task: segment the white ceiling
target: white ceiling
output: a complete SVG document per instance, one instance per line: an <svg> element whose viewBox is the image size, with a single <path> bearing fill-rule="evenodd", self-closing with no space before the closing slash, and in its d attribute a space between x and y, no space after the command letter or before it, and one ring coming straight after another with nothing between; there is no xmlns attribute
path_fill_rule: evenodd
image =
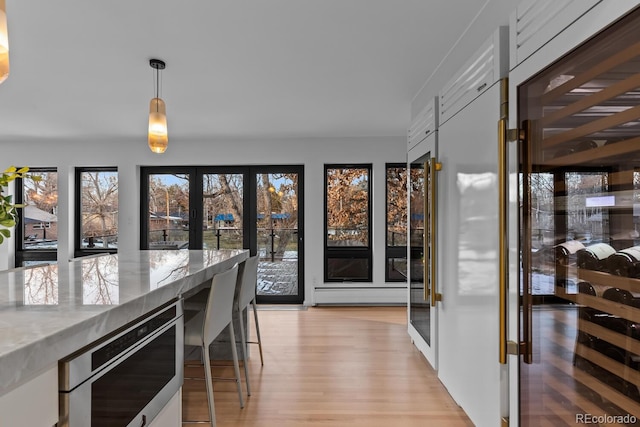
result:
<svg viewBox="0 0 640 427"><path fill-rule="evenodd" d="M148 105L154 94L153 72L148 63L150 58L160 58L168 64L162 75L162 97L166 100L170 140L196 140L222 138L275 138L404 135L410 119L411 100L488 0L181 0L6 0L10 43L11 75L0 87L0 142L45 139L95 140L99 139L146 140Z"/></svg>

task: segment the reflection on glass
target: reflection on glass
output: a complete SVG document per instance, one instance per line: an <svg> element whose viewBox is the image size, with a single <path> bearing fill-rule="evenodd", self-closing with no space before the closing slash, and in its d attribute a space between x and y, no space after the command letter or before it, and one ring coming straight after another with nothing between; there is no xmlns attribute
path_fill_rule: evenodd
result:
<svg viewBox="0 0 640 427"><path fill-rule="evenodd" d="M25 206L22 211L23 250L56 250L58 241L58 232L57 228L58 222L58 175L56 171L32 169L29 173L41 177L39 181L28 179L23 179L23 186L24 190L23 199Z"/></svg>
<svg viewBox="0 0 640 427"><path fill-rule="evenodd" d="M457 173L457 185L460 205L458 211L459 220L458 253L458 275L459 285L458 294L463 295L495 295L497 290L493 285L497 280L497 236L495 230L498 212L497 207L498 194L497 185L497 175L491 171L483 173ZM488 247L494 247L494 250L487 250Z"/></svg>
<svg viewBox="0 0 640 427"><path fill-rule="evenodd" d="M407 258L387 258L387 277L391 280L395 280L399 281L406 282L407 278Z"/></svg>
<svg viewBox="0 0 640 427"><path fill-rule="evenodd" d="M189 244L189 174L170 174L153 174L149 175L148 189L149 199L148 203L149 209L148 227L149 233L148 240L150 249L187 249Z"/></svg>
<svg viewBox="0 0 640 427"><path fill-rule="evenodd" d="M406 282L408 277L407 258L407 237L408 233L407 226L408 221L407 190L407 169L406 165L392 165L388 164L386 168L386 240L385 256L386 266L385 280L389 282Z"/></svg>
<svg viewBox="0 0 640 427"><path fill-rule="evenodd" d="M110 305L119 303L119 286L118 257L103 256L101 257L89 258L81 261L82 279L82 301L84 305Z"/></svg>
<svg viewBox="0 0 640 427"><path fill-rule="evenodd" d="M155 289L173 282L186 276L189 272L189 263L190 255L188 251L181 251L169 250L167 251L154 251L149 253L149 265L150 269L149 273L151 289Z"/></svg>
<svg viewBox="0 0 640 427"><path fill-rule="evenodd" d="M410 237L410 320L411 324L430 346L430 303L428 294L425 289L426 284L424 275L425 269L425 262L429 262L424 252L426 243L425 224L425 201L428 196L428 183L425 177L424 164L411 164L410 183L409 217Z"/></svg>
<svg viewBox="0 0 640 427"><path fill-rule="evenodd" d="M56 264L41 268L33 268L24 270L24 305L54 305L58 304L58 268Z"/></svg>
<svg viewBox="0 0 640 427"><path fill-rule="evenodd" d="M243 248L243 201L244 193L243 184L244 176L240 174L203 174L203 249L238 249Z"/></svg>

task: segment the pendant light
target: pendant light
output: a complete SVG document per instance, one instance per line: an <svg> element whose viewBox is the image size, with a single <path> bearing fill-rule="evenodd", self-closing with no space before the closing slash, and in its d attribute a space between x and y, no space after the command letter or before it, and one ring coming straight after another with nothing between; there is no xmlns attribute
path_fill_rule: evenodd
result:
<svg viewBox="0 0 640 427"><path fill-rule="evenodd" d="M7 29L6 8L5 0L0 0L0 84L6 80L9 74L9 54L8 33Z"/></svg>
<svg viewBox="0 0 640 427"><path fill-rule="evenodd" d="M165 69L165 62L158 59L150 59L150 66L156 70L156 75L155 96L150 102L149 124L148 135L148 145L152 152L160 154L165 152L168 145L168 138L166 112L165 102L159 97L160 87L160 70Z"/></svg>

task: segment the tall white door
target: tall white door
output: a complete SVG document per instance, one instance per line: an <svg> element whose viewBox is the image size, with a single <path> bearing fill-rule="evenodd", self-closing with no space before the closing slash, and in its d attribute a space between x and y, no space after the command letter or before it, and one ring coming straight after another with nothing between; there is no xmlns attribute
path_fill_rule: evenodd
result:
<svg viewBox="0 0 640 427"><path fill-rule="evenodd" d="M499 209L498 172L498 137L497 124L500 117L500 82L496 83L439 127L439 160L442 164L442 170L439 174L438 214L441 219L438 252L440 270L438 286L443 298L439 303L438 341L438 375L452 396L465 410L473 422L479 426L500 426L501 366L498 360L499 349L498 230Z"/></svg>

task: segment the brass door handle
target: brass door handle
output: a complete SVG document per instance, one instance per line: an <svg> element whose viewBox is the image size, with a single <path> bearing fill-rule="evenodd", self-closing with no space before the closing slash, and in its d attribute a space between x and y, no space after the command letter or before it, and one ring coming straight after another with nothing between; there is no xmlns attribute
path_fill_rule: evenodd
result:
<svg viewBox="0 0 640 427"><path fill-rule="evenodd" d="M437 301L441 301L442 295L437 292L437 247L436 249L437 241L437 172L442 169L442 164L437 162L435 157L431 157L429 164L430 190L430 208L429 212L430 242L430 264L431 300L431 306L435 308Z"/></svg>
<svg viewBox="0 0 640 427"><path fill-rule="evenodd" d="M508 192L507 177L508 171L507 154L507 146L508 120L502 117L498 122L498 172L499 206L499 364L507 364L507 316L508 280L507 276L508 266L508 255L507 251L508 243L508 223L507 219L508 211Z"/></svg>

